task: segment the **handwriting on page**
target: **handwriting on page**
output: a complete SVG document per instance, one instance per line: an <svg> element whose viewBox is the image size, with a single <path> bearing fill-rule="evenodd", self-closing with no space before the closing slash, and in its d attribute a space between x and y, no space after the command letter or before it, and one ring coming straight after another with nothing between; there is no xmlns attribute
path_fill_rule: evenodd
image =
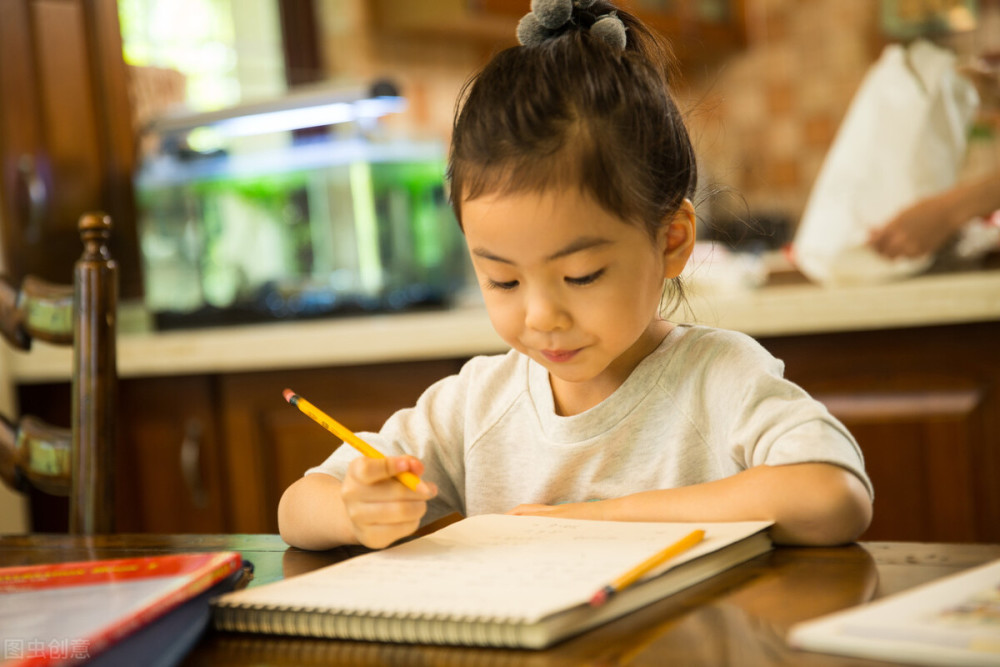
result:
<svg viewBox="0 0 1000 667"><path fill-rule="evenodd" d="M468 617L536 619L563 608L586 602L597 588L682 536L691 529L663 523L662 530L636 529L636 524L597 522L547 518L486 515L464 520L425 538L343 562L328 569L324 576L307 574L286 582L298 588L296 598L372 613L408 613L424 615L455 615ZM698 555L705 547L699 546L678 559L676 563Z"/></svg>

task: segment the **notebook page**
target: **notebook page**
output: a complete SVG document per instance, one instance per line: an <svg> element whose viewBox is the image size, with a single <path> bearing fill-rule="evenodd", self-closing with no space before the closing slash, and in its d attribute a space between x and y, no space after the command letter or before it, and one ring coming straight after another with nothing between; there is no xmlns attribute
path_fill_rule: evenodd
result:
<svg viewBox="0 0 1000 667"><path fill-rule="evenodd" d="M413 615L429 618L460 618L532 622L563 609L587 602L596 590L645 559L699 527L707 530L704 542L667 563L661 570L692 559L760 530L769 523L684 524L586 521L581 520L484 514L455 523L431 535L386 550L365 555L268 586L238 592L226 597L234 602L389 615Z"/></svg>

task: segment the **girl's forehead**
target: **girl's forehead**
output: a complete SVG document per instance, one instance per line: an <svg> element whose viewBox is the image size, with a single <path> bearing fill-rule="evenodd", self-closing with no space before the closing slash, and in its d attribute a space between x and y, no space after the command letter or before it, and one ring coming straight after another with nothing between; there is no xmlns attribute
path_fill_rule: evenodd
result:
<svg viewBox="0 0 1000 667"><path fill-rule="evenodd" d="M463 202L463 227L471 250L481 256L491 255L511 259L528 256L550 257L586 239L588 248L605 247L642 232L604 209L592 199L574 188L569 190L512 193L485 196ZM606 243L594 244L593 240L602 240Z"/></svg>
<svg viewBox="0 0 1000 667"><path fill-rule="evenodd" d="M540 232L545 228L586 229L616 223L621 225L621 220L607 211L588 195L575 188L530 192L503 193L487 195L462 202L463 224L469 233L469 227L494 228L499 231L505 228L526 226Z"/></svg>
<svg viewBox="0 0 1000 667"><path fill-rule="evenodd" d="M538 191L522 191L489 193L472 199L465 199L462 204L463 222L467 216L480 217L504 216L516 212L522 217L538 217L542 218L583 216L587 220L619 220L619 218L603 208L589 193L577 187L557 187Z"/></svg>

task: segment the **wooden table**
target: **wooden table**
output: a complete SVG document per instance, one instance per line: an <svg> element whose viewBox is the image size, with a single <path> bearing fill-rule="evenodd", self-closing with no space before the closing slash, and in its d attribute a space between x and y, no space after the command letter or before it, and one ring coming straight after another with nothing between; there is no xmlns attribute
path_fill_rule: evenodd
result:
<svg viewBox="0 0 1000 667"><path fill-rule="evenodd" d="M222 667L230 665L481 665L517 667L595 665L657 666L668 664L691 666L748 665L872 665L880 663L792 651L785 645L784 636L792 623L899 591L1000 557L1000 544L941 544L874 542L837 548L779 548L678 594L544 651L531 651L401 645L258 636L208 632L183 664ZM256 565L252 587L311 570L358 553L358 549L339 549L326 552L307 552L287 547L276 535L133 535L85 537L58 535L0 536L0 566L199 551L236 550Z"/></svg>

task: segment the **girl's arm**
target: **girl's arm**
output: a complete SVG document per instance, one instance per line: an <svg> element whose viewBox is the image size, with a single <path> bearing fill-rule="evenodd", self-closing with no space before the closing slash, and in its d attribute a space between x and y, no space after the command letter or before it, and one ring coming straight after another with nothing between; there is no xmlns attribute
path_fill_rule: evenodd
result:
<svg viewBox="0 0 1000 667"><path fill-rule="evenodd" d="M723 479L679 488L642 492L609 500L552 506L540 505L523 505L511 510L510 514L543 514L588 519L642 521L718 521L771 520L776 522L770 533L775 543L809 545L835 545L853 541L868 527L872 516L872 506L866 487L853 473L836 465L823 463L802 463L777 466L759 465Z"/></svg>
<svg viewBox="0 0 1000 667"><path fill-rule="evenodd" d="M341 481L327 474L316 473L303 476L290 485L282 495L278 507L279 532L283 540L290 545L307 550L325 550L344 544L359 543L354 536L340 495Z"/></svg>

